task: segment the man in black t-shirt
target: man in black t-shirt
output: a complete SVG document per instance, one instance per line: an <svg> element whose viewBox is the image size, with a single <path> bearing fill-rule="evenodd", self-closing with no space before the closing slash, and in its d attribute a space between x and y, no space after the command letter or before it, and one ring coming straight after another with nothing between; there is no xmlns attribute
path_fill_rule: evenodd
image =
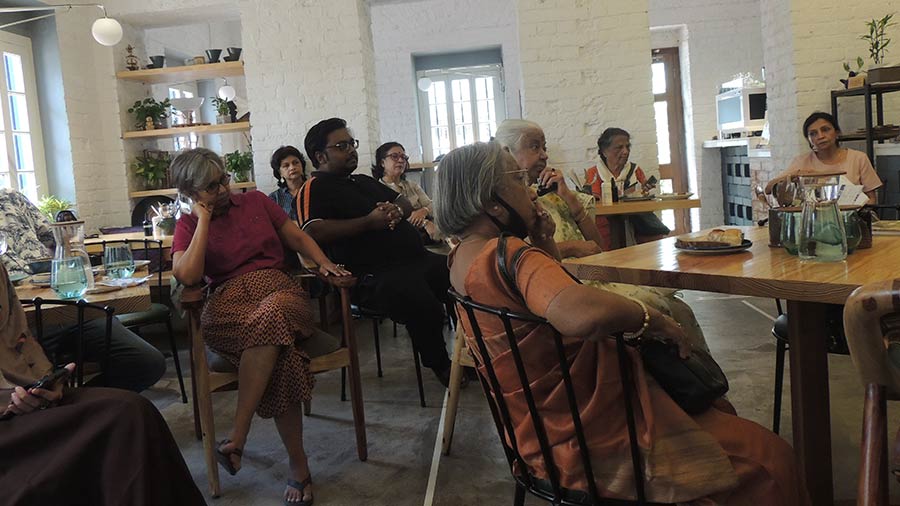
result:
<svg viewBox="0 0 900 506"><path fill-rule="evenodd" d="M305 149L316 170L297 194L297 208L299 225L325 248L332 260L343 264L360 279L353 296L360 305L386 314L393 320L405 325L425 366L431 368L445 387L449 381L450 362L443 337L444 306L448 299L449 275L445 257L427 251L422 244L419 232L406 220L413 208L406 198L369 176L352 174L358 163L358 141L353 139L343 119L332 118L320 122L311 128L305 139Z"/></svg>

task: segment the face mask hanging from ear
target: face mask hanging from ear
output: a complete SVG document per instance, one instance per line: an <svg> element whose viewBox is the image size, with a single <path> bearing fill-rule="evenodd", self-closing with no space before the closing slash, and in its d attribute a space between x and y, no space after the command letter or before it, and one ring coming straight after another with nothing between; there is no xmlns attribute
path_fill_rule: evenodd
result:
<svg viewBox="0 0 900 506"><path fill-rule="evenodd" d="M508 233L522 239L528 237L529 231L527 225L521 215L498 195L494 195L492 199L505 208L509 216L509 223L505 224L490 214L487 214L488 217L498 228L502 232Z"/></svg>

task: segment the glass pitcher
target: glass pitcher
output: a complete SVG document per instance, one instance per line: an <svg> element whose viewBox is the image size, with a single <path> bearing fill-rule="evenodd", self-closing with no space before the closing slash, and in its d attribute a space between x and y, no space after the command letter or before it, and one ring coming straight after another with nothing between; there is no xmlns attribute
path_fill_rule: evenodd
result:
<svg viewBox="0 0 900 506"><path fill-rule="evenodd" d="M81 265L85 274L86 288L89 290L94 288L94 281L90 259L86 251L84 244L84 221L70 221L68 222L51 223L50 226L53 233L56 245L54 261L60 261L77 257L81 259Z"/></svg>
<svg viewBox="0 0 900 506"><path fill-rule="evenodd" d="M843 217L840 212L837 201L840 193L839 176L843 173L830 173L816 174L806 173L799 176L802 194L801 219L797 235L798 254L801 259L823 262L843 261L847 256L847 240Z"/></svg>

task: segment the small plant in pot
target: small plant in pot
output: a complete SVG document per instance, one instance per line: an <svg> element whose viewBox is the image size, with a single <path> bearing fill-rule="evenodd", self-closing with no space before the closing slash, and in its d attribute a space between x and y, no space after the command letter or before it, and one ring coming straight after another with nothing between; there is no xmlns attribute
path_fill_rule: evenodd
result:
<svg viewBox="0 0 900 506"><path fill-rule="evenodd" d="M212 102L216 110L217 115L216 122L218 124L230 123L230 110L229 105L233 102L217 97L211 97Z"/></svg>
<svg viewBox="0 0 900 506"><path fill-rule="evenodd" d="M888 46L890 45L891 39L886 37L886 29L897 24L891 21L895 13L887 15L880 19L873 19L866 22L868 29L868 33L860 36L859 38L868 42L869 46L870 57L876 66L881 65L884 61L885 54Z"/></svg>
<svg viewBox="0 0 900 506"><path fill-rule="evenodd" d="M225 165L227 172L231 174L236 183L248 182L253 166L253 157L251 151L243 152L239 151L235 151L225 155Z"/></svg>
<svg viewBox="0 0 900 506"><path fill-rule="evenodd" d="M162 151L153 151L145 150L143 154L137 157L131 165L133 172L140 180L144 189L148 190L165 188L168 183L168 171L171 160L168 152Z"/></svg>
<svg viewBox="0 0 900 506"><path fill-rule="evenodd" d="M847 72L848 76L846 79L842 79L840 80L844 85L845 88L850 88L851 79L865 73L861 70L864 65L864 61L862 57L857 57L855 64L856 69L855 71L851 65L851 62L844 62L843 65L844 70Z"/></svg>
<svg viewBox="0 0 900 506"><path fill-rule="evenodd" d="M153 128L165 128L166 120L168 116L171 105L169 99L167 98L160 102L150 97L143 100L139 100L134 103L132 107L126 111L135 116L135 127L142 130L148 129L148 123L152 124Z"/></svg>

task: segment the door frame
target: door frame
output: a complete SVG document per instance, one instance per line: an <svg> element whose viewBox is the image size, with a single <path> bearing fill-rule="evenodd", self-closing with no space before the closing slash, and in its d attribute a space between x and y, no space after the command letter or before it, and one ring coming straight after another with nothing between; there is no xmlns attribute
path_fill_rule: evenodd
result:
<svg viewBox="0 0 900 506"><path fill-rule="evenodd" d="M678 193L689 192L689 185L683 100L682 93L682 78L680 64L680 52L678 47L651 49L652 63L661 62L665 63L666 93L654 94L654 102L663 101L669 102L667 109L669 132L670 164L659 164L660 179L671 179L673 183L673 190ZM688 210L675 210L676 233L684 233L691 230L690 214Z"/></svg>

